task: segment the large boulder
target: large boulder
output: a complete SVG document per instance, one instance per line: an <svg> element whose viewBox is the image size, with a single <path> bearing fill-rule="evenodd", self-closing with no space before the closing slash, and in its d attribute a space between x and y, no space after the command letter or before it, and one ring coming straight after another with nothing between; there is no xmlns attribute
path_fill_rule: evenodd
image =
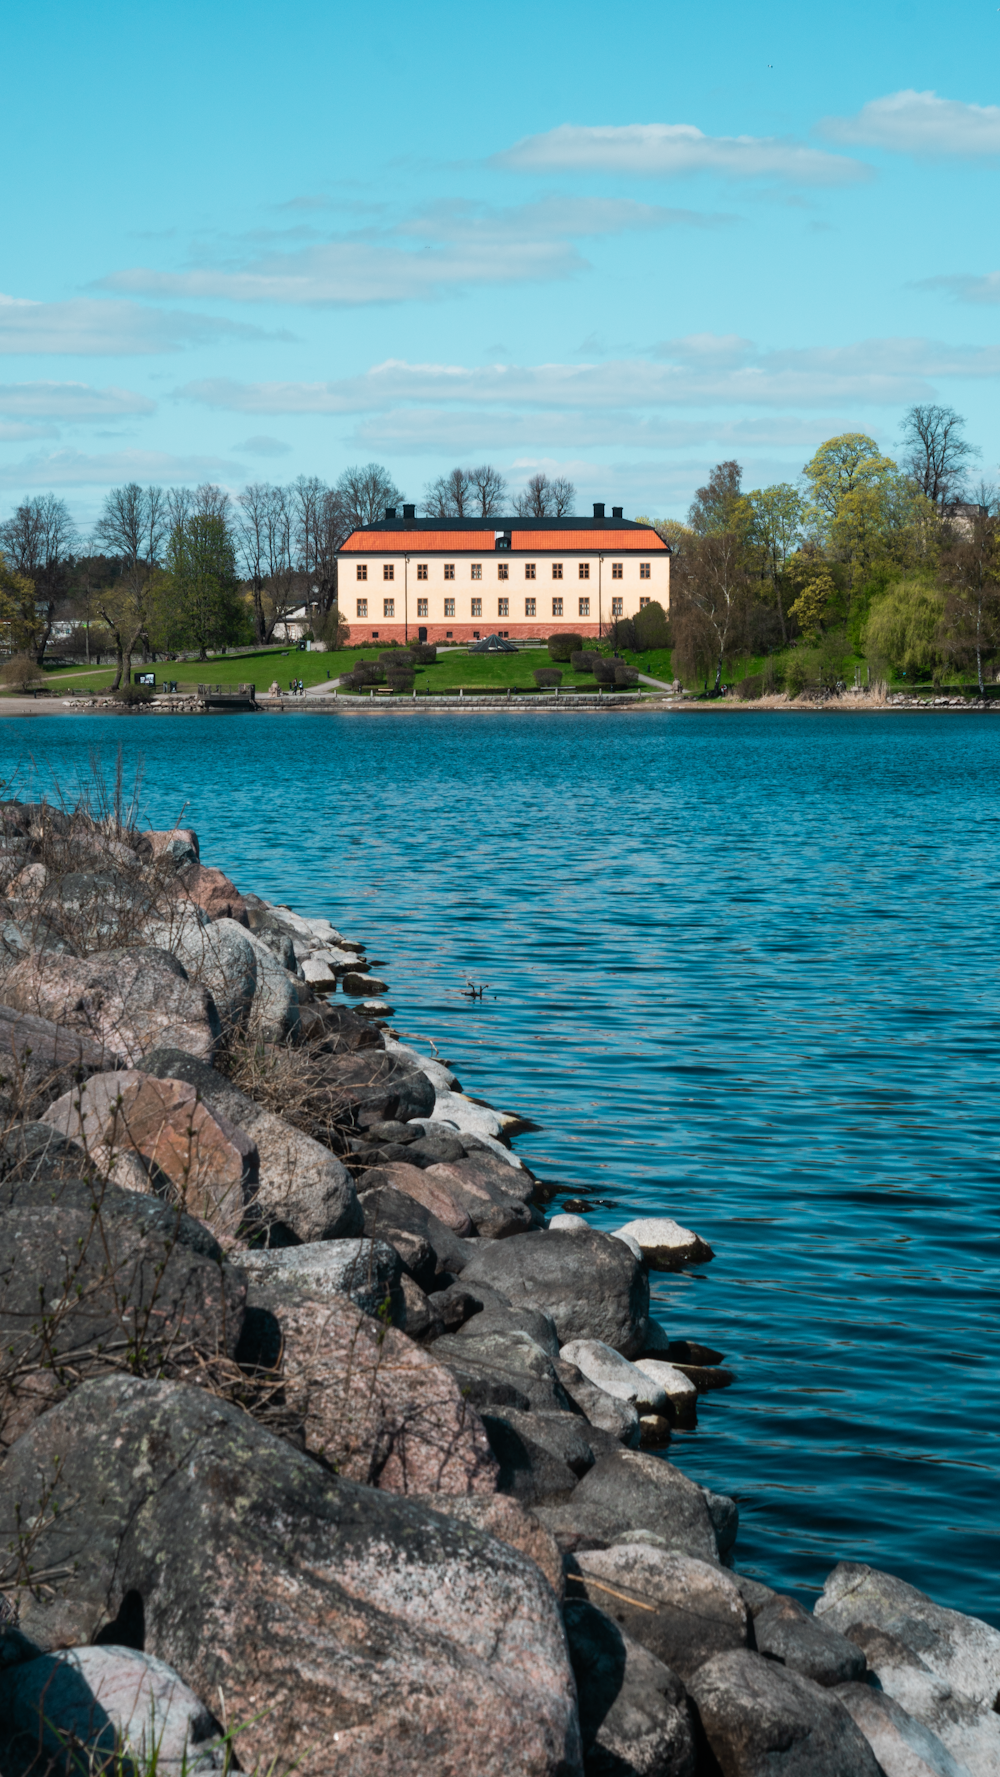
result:
<svg viewBox="0 0 1000 1777"><path fill-rule="evenodd" d="M478 1529L510 1545L537 1564L560 1601L564 1594L564 1579L562 1558L555 1540L542 1526L532 1512L514 1499L502 1494L446 1494L437 1492L419 1497L424 1504L441 1514L475 1525Z"/></svg>
<svg viewBox="0 0 1000 1777"><path fill-rule="evenodd" d="M1000 1631L981 1620L937 1604L911 1584L864 1564L843 1562L830 1573L813 1613L830 1627L848 1635L858 1628L882 1629L914 1650L934 1674L983 1708L991 1710L1000 1691Z"/></svg>
<svg viewBox="0 0 1000 1777"><path fill-rule="evenodd" d="M44 1120L81 1147L101 1174L111 1174L121 1157L138 1157L150 1189L154 1188L209 1225L224 1244L235 1242L257 1190L258 1156L254 1142L219 1111L214 1112L200 1099L195 1087L183 1081L158 1079L139 1070L93 1076L86 1085L64 1095L45 1111Z"/></svg>
<svg viewBox="0 0 1000 1777"><path fill-rule="evenodd" d="M970 1777L969 1766L957 1761L939 1738L886 1694L860 1682L850 1682L838 1687L836 1695L868 1742L885 1777Z"/></svg>
<svg viewBox="0 0 1000 1777"><path fill-rule="evenodd" d="M462 1161L435 1163L425 1170L424 1177L438 1186L469 1216L477 1235L489 1239L502 1239L530 1230L533 1223L531 1212L521 1197L509 1193L490 1172L464 1159ZM511 1171L510 1176L513 1181L516 1175Z"/></svg>
<svg viewBox="0 0 1000 1777"><path fill-rule="evenodd" d="M552 1317L562 1342L580 1338L597 1338L629 1358L643 1349L649 1306L649 1283L643 1267L623 1243L592 1230L570 1234L534 1232L487 1244L471 1259L464 1274L468 1283L480 1281L501 1291L514 1304L538 1308Z"/></svg>
<svg viewBox="0 0 1000 1777"><path fill-rule="evenodd" d="M283 1239L303 1243L361 1235L365 1220L352 1180L342 1162L321 1143L258 1104L217 1071L176 1048L162 1048L147 1056L143 1070L161 1079L182 1080L194 1087L208 1108L245 1132L255 1144L258 1158L258 1182L250 1214L276 1243Z"/></svg>
<svg viewBox="0 0 1000 1777"><path fill-rule="evenodd" d="M50 1769L103 1771L117 1769L126 1746L138 1765L164 1772L166 1777L203 1777L226 1768L222 1725L164 1661L129 1647L100 1645L64 1649L0 1670L0 1758L4 1771ZM75 1741L77 1759L67 1760L66 1747Z"/></svg>
<svg viewBox="0 0 1000 1777"><path fill-rule="evenodd" d="M797 1601L789 1597L777 1597L753 1614L756 1645L760 1652L823 1685L830 1687L864 1679L866 1670L865 1655L858 1646L827 1624L808 1614Z"/></svg>
<svg viewBox="0 0 1000 1777"><path fill-rule="evenodd" d="M426 1777L429 1770L477 1773L481 1777L581 1777L575 1692L556 1598L534 1563L476 1528L391 1494L351 1484L269 1433L239 1410L192 1388L116 1378L87 1385L46 1415L8 1458L0 1501L0 1543L16 1540L19 1524L38 1514L40 1478L57 1472L60 1512L43 1515L31 1550L36 1569L60 1575L48 1588L25 1592L20 1627L43 1649L115 1636L114 1619L139 1595L146 1651L165 1660L202 1699L224 1695L242 1769L294 1768L305 1777L325 1777L333 1766L356 1777L382 1777L388 1765L401 1777Z"/></svg>
<svg viewBox="0 0 1000 1777"><path fill-rule="evenodd" d="M425 1291L441 1286L435 1281L441 1273L458 1276L474 1249L416 1199L369 1173L360 1182L359 1200L364 1218L364 1232L368 1238L384 1238L394 1245L406 1267Z"/></svg>
<svg viewBox="0 0 1000 1777"><path fill-rule="evenodd" d="M231 918L223 917L205 925L194 919L180 921L170 947L182 962L190 978L198 982L212 994L224 1029L242 1026L249 1015L258 986L258 963L257 950L246 927Z"/></svg>
<svg viewBox="0 0 1000 1777"><path fill-rule="evenodd" d="M633 1405L639 1413L663 1413L668 1399L661 1385L615 1350L596 1339L577 1339L564 1344L561 1353L563 1361L576 1366L589 1381L616 1399Z"/></svg>
<svg viewBox="0 0 1000 1777"><path fill-rule="evenodd" d="M709 1747L723 1777L883 1777L867 1741L836 1696L813 1682L753 1652L741 1650L719 1654L702 1665L687 1684Z"/></svg>
<svg viewBox="0 0 1000 1777"><path fill-rule="evenodd" d="M372 1193L379 1195L386 1189L409 1198L454 1234L463 1238L473 1235L474 1229L468 1210L456 1193L448 1188L447 1182L434 1176L436 1168L426 1170L404 1161L395 1161L385 1165L371 1168L363 1174L360 1183L366 1200Z"/></svg>
<svg viewBox="0 0 1000 1777"><path fill-rule="evenodd" d="M863 1651L869 1671L883 1691L939 1739L973 1777L993 1777L1000 1768L1000 1715L938 1675L913 1647L888 1631L869 1626L851 1625L847 1636Z"/></svg>
<svg viewBox="0 0 1000 1777"><path fill-rule="evenodd" d="M345 1293L312 1291L309 1283L272 1275L259 1280L251 1273L248 1324L237 1357L263 1381L280 1387L287 1433L302 1438L305 1448L337 1472L365 1484L397 1492L493 1493L497 1484L497 1469L481 1419L450 1373L399 1330L361 1311Z"/></svg>
<svg viewBox="0 0 1000 1777"><path fill-rule="evenodd" d="M191 984L182 965L171 953L153 946L103 951L84 958L47 954L29 956L15 966L5 978L4 993L7 1004L22 1012L36 1014L87 1038L96 1046L136 1067L155 1048L169 1044L211 1062L222 1031L212 996L204 988Z"/></svg>
<svg viewBox="0 0 1000 1777"><path fill-rule="evenodd" d="M312 1079L313 1097L331 1124L364 1128L386 1120L397 1119L404 1122L429 1115L434 1106L434 1088L423 1073L404 1057L390 1055L383 1050L359 1050L350 1052L320 1053L314 1057Z"/></svg>
<svg viewBox="0 0 1000 1777"><path fill-rule="evenodd" d="M609 1616L583 1599L570 1599L564 1608L564 1619L579 1699L585 1770L591 1777L695 1777L695 1747L684 1688L677 1676L645 1647L631 1639Z"/></svg>
<svg viewBox="0 0 1000 1777"><path fill-rule="evenodd" d="M244 1274L219 1262L219 1248L213 1243L215 1257L187 1242L187 1220L158 1205L144 1229L120 1207L124 1193L83 1184L62 1188L36 1182L0 1186L6 1200L0 1219L0 1349L3 1353L0 1416L0 1448L15 1441L39 1413L85 1378L117 1369L198 1376L216 1360L233 1359L242 1330L246 1288Z"/></svg>
<svg viewBox="0 0 1000 1777"><path fill-rule="evenodd" d="M85 1032L67 1029L50 1019L3 1004L0 1008L0 1104L17 1119L36 1118L41 1107L97 1072L114 1065L116 1057Z"/></svg>
<svg viewBox="0 0 1000 1777"><path fill-rule="evenodd" d="M195 861L181 869L176 879L176 893L185 901L205 911L211 919L231 918L244 925L247 920L243 899L235 885L218 868L206 867Z"/></svg>
<svg viewBox="0 0 1000 1777"><path fill-rule="evenodd" d="M662 1547L709 1562L718 1559L718 1541L705 1492L678 1469L661 1458L641 1451L618 1449L602 1455L565 1505L541 1510L542 1521L556 1534L575 1534L603 1542L613 1542L628 1532L647 1531L660 1539Z"/></svg>
<svg viewBox="0 0 1000 1777"><path fill-rule="evenodd" d="M602 1550L578 1550L566 1579L570 1597L584 1597L616 1621L621 1629L670 1667L687 1683L695 1671L715 1654L748 1646L748 1614L732 1577L718 1565L639 1543L631 1543Z"/></svg>
<svg viewBox="0 0 1000 1777"><path fill-rule="evenodd" d="M316 1298L345 1295L367 1315L377 1315L388 1307L402 1309L399 1293L401 1265L398 1253L387 1241L363 1239L334 1239L293 1246L253 1249L241 1255L241 1265L255 1282L289 1284Z"/></svg>

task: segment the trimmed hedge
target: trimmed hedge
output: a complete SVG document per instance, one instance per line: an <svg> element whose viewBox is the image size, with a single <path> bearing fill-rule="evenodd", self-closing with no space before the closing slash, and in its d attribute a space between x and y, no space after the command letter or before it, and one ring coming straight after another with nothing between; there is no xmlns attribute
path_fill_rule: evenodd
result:
<svg viewBox="0 0 1000 1777"><path fill-rule="evenodd" d="M614 682L618 688L633 688L638 686L639 680L638 668L627 665L616 666Z"/></svg>
<svg viewBox="0 0 1000 1777"><path fill-rule="evenodd" d="M583 639L580 635L568 632L564 634L554 634L549 637L547 643L548 652L552 660L565 663L570 662L573 652L583 648Z"/></svg>
<svg viewBox="0 0 1000 1777"><path fill-rule="evenodd" d="M533 677L538 688L542 689L555 687L561 684L563 676L562 672L557 669L549 668L538 668L533 670Z"/></svg>
<svg viewBox="0 0 1000 1777"><path fill-rule="evenodd" d="M434 644L424 643L410 644L408 650L414 662L420 665L432 665L436 663L437 657L437 649Z"/></svg>

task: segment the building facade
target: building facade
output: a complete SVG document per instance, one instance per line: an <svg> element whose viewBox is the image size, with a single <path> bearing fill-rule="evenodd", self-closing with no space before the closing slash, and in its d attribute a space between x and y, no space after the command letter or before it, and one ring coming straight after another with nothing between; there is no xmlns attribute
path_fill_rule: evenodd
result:
<svg viewBox="0 0 1000 1777"><path fill-rule="evenodd" d="M351 533L338 554L338 605L350 628L352 642L466 642L496 633L514 638L545 638L561 630L596 639L617 617L632 616L652 600L670 609L670 549L650 526L625 520L616 506L608 520L603 505L595 504L592 518L418 519L412 506L386 510L385 520Z"/></svg>

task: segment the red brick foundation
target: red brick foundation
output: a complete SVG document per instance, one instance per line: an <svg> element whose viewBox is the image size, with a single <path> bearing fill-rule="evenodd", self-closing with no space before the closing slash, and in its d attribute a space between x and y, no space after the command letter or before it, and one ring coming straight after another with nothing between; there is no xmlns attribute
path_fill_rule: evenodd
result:
<svg viewBox="0 0 1000 1777"><path fill-rule="evenodd" d="M420 632L425 630L427 642L437 644L464 644L496 634L513 639L533 639L544 645L550 635L562 631L597 640L600 633L598 623L590 621L572 625L556 623L549 627L534 621L502 620L493 628L484 620L476 623L410 623L408 627L398 622L366 623L356 621L350 625L346 646L383 647L421 640Z"/></svg>

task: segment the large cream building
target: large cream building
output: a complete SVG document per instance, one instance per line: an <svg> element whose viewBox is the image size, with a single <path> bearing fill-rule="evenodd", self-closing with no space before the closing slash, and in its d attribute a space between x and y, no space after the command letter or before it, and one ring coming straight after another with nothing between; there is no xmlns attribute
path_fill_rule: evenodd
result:
<svg viewBox="0 0 1000 1777"><path fill-rule="evenodd" d="M631 616L654 599L667 611L670 597L670 549L650 526L625 520L618 506L607 519L603 504L595 504L592 518L417 519L413 505L386 509L385 520L351 533L338 555L338 602L354 642L469 641L494 633L519 638L546 637L562 629L590 637L599 637L616 617Z"/></svg>

